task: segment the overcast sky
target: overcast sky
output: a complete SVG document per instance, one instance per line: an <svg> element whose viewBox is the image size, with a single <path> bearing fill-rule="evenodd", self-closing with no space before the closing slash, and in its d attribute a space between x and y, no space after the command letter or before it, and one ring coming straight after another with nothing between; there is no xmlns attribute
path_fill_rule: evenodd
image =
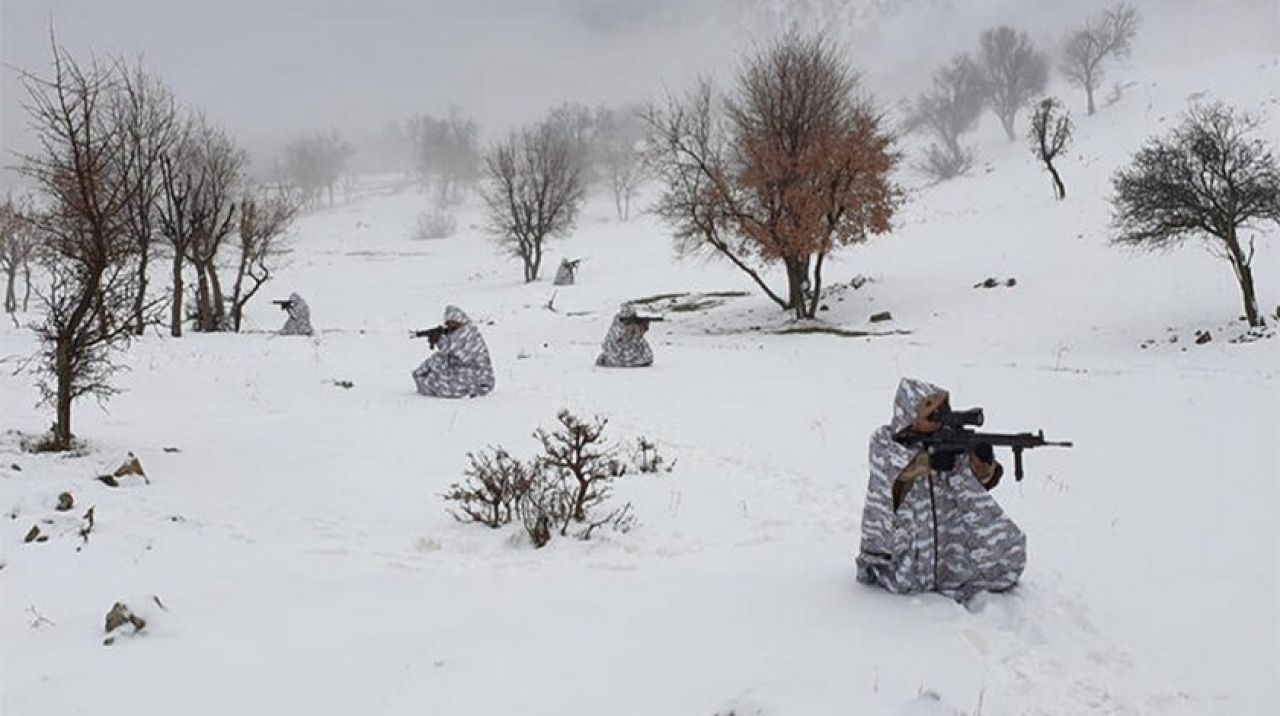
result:
<svg viewBox="0 0 1280 716"><path fill-rule="evenodd" d="M528 120L566 99L592 104L650 98L667 88L680 89L697 73L722 74L744 50L790 22L823 27L844 43L878 95L913 94L936 61L974 44L979 29L1001 20L1024 26L1045 42L1055 42L1065 28L1105 0L570 0L43 0L0 0L0 54L5 64L42 72L48 65L48 30L53 22L60 42L76 56L141 55L185 103L202 109L252 147L303 132L333 128L352 133L379 127L387 120L458 105L479 117L489 134ZM1257 20L1244 26L1280 48L1278 0L1139 0L1150 27L1165 27L1166 39L1193 49L1206 43L1191 36L1191 30L1247 7ZM13 71L6 67L0 80L0 141L7 154L26 145L20 90Z"/></svg>

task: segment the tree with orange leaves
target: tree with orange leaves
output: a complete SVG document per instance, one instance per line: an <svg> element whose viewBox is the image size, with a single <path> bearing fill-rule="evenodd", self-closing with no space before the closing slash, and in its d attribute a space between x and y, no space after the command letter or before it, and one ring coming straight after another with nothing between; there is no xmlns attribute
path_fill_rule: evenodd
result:
<svg viewBox="0 0 1280 716"><path fill-rule="evenodd" d="M731 95L719 99L705 80L683 101L671 100L665 109L652 108L647 115L653 134L650 162L666 186L655 210L675 231L678 249L683 253L707 251L728 259L751 277L770 299L799 318L813 318L820 302L823 263L833 250L888 231L902 195L890 176L900 159L882 119L860 93L858 80L826 38L787 34L746 61ZM786 292L774 291L759 270L762 266L781 263L787 278Z"/></svg>

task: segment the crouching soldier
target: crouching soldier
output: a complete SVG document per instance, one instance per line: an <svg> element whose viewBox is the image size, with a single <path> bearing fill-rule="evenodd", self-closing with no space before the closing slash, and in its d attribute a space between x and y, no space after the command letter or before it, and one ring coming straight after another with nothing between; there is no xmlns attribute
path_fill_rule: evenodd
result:
<svg viewBox="0 0 1280 716"><path fill-rule="evenodd" d="M862 520L860 553L857 558L857 580L900 594L935 591L962 602L981 591L1001 591L1014 587L1025 567L1026 537L989 494L1004 473L988 447L965 454L931 452L906 437L933 434L942 429L944 417L951 414L948 392L926 382L904 378L898 387L892 421L871 434L869 457L870 475Z"/></svg>
<svg viewBox="0 0 1280 716"><path fill-rule="evenodd" d="M581 259L570 260L568 259L562 259L553 281L553 286L563 286L574 285L576 278L576 271L580 263Z"/></svg>
<svg viewBox="0 0 1280 716"><path fill-rule="evenodd" d="M653 364L652 350L645 338L650 322L663 320L661 318L637 316L635 308L628 304L623 304L614 319L602 344L602 351L595 364L604 367L645 367Z"/></svg>
<svg viewBox="0 0 1280 716"><path fill-rule="evenodd" d="M414 337L427 337L434 351L412 374L419 393L427 396L451 398L476 397L490 393L495 385L493 369L487 347L479 331L462 310L454 306L449 306L445 309L443 325L414 333Z"/></svg>
<svg viewBox="0 0 1280 716"><path fill-rule="evenodd" d="M280 330L278 335L291 336L313 336L313 331L310 320L309 306L299 294L293 292L286 301L274 301L273 303L281 307L288 315L286 322Z"/></svg>

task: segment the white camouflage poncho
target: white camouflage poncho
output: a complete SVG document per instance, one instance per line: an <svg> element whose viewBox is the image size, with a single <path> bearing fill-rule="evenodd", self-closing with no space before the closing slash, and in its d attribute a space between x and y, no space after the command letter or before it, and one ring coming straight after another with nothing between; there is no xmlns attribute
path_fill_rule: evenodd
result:
<svg viewBox="0 0 1280 716"><path fill-rule="evenodd" d="M564 258L561 262L558 268L553 281L553 285L560 286L574 285L576 277L576 264Z"/></svg>
<svg viewBox="0 0 1280 716"><path fill-rule="evenodd" d="M280 330L278 334L288 336L313 336L313 331L310 320L309 306L299 294L292 292L288 299L290 303L286 308L288 317L284 325Z"/></svg>
<svg viewBox="0 0 1280 716"><path fill-rule="evenodd" d="M461 324L459 328L442 336L436 351L425 360L412 374L419 393L427 396L451 398L474 397L488 394L495 386L494 374L487 347L479 331L461 309L449 305L445 310L444 320Z"/></svg>
<svg viewBox="0 0 1280 716"><path fill-rule="evenodd" d="M604 367L643 367L653 365L653 354L651 348L643 335L636 335L628 331L623 319L633 317L637 314L633 306L623 305L614 319L602 344L602 353L597 357L596 365Z"/></svg>
<svg viewBox="0 0 1280 716"><path fill-rule="evenodd" d="M892 501L893 483L919 451L895 442L892 435L914 422L921 402L942 389L922 381L904 378L897 389L892 424L880 427L871 437L869 454L870 476L862 521L861 548L856 561L858 582L879 585L896 594L936 591L963 602L980 591L1000 591L1013 587L1025 567L1026 538L975 477L967 459L960 458L951 472L933 471L913 482L895 512Z"/></svg>

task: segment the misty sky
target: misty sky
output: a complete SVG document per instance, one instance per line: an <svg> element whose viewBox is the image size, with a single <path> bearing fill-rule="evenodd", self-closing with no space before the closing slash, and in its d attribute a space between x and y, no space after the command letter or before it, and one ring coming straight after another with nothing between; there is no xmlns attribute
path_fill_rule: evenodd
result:
<svg viewBox="0 0 1280 716"><path fill-rule="evenodd" d="M824 27L847 46L873 89L881 96L914 93L933 64L975 43L978 30L1003 19L1027 28L1041 41L1056 42L1065 26L1105 3L1101 0L709 0L102 0L0 0L0 54L5 64L43 72L48 63L48 28L54 22L60 42L80 59L90 54L140 56L187 104L202 109L253 147L312 130L371 131L386 121L457 105L476 115L490 134L535 117L564 99L593 103L649 99L667 88L680 89L697 73L722 74L740 53L789 22ZM1165 21L1166 42L1201 45L1175 36L1179 31L1247 8L1255 20L1243 24L1273 47L1280 47L1280 11L1275 0L1146 0L1137 3L1159 29L1160 15L1171 8L1182 14ZM27 145L20 90L13 70L6 68L0 81L0 140L7 153Z"/></svg>
<svg viewBox="0 0 1280 716"><path fill-rule="evenodd" d="M182 99L202 107L243 136L300 128L375 126L384 119L459 105L481 116L520 121L561 100L577 98L592 102L645 97L667 76L684 74L683 67L703 65L717 53L712 47L670 41L685 32L677 6L698 7L699 2L592 0L439 2L403 0L219 0L213 3L169 0L0 0L0 46L5 64L40 70L48 65L48 27L52 17L60 41L79 58L89 53L143 55L147 64L168 81ZM22 123L13 71L5 71L3 137L5 146L13 146Z"/></svg>

